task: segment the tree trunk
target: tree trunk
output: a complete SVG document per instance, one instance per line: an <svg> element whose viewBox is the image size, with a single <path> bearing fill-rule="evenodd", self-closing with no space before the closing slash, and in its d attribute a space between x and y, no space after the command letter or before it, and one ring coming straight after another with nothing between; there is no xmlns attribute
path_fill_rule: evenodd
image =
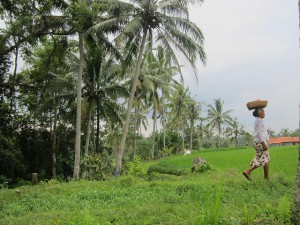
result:
<svg viewBox="0 0 300 225"><path fill-rule="evenodd" d="M11 108L15 113L16 109L16 102L15 98L16 90L15 86L16 88L17 73L18 63L19 47L16 47L15 52L15 53L14 70L12 80L11 93ZM16 43L17 41L17 39L16 41L14 36L14 42Z"/></svg>
<svg viewBox="0 0 300 225"><path fill-rule="evenodd" d="M135 159L137 147L137 139L136 141L137 137L136 139L137 135L137 118L138 112L138 108L136 105L135 109L135 113L134 124L134 144L133 155L133 159Z"/></svg>
<svg viewBox="0 0 300 225"><path fill-rule="evenodd" d="M54 116L53 129L52 146L52 174L53 178L56 178L56 164L57 160L56 155L56 151L57 135L57 124L58 118L57 107L56 98L54 98Z"/></svg>
<svg viewBox="0 0 300 225"><path fill-rule="evenodd" d="M76 129L75 148L75 156L74 165L73 178L77 179L79 178L80 168L81 141L81 92L82 77L83 69L83 38L81 33L79 33L79 50L80 58L78 75L77 86L77 102L76 121Z"/></svg>
<svg viewBox="0 0 300 225"><path fill-rule="evenodd" d="M145 26L143 30L143 34L142 43L140 48L137 62L135 70L135 75L134 77L132 86L128 101L128 105L125 123L124 122L123 128L123 132L121 140L120 146L117 152L116 163L116 172L119 173L121 172L122 160L126 142L129 126L134 96L136 89L138 80L140 73L142 59L146 42L147 34L147 27Z"/></svg>
<svg viewBox="0 0 300 225"><path fill-rule="evenodd" d="M89 148L91 128L92 117L93 107L93 100L91 100L89 106L88 117L87 128L86 135L86 139L84 155L84 170L82 176L83 180L84 179L86 178L87 170L86 165L87 167L87 160L89 152Z"/></svg>
<svg viewBox="0 0 300 225"><path fill-rule="evenodd" d="M194 121L191 121L191 125L190 140L190 149L192 152L193 148L193 140L194 126Z"/></svg>
<svg viewBox="0 0 300 225"><path fill-rule="evenodd" d="M156 110L154 109L152 118L153 120L153 127L152 138L152 142L151 155L151 159L154 159L155 141L156 129Z"/></svg>
<svg viewBox="0 0 300 225"><path fill-rule="evenodd" d="M96 133L96 151L97 153L100 152L99 146L100 144L100 107L98 99L97 101L97 126L96 130L97 128Z"/></svg>
<svg viewBox="0 0 300 225"><path fill-rule="evenodd" d="M218 130L218 147L220 150L221 144L221 128L219 125Z"/></svg>
<svg viewBox="0 0 300 225"><path fill-rule="evenodd" d="M166 137L165 130L165 116L164 101L164 90L162 90L162 115L161 119L162 119L163 135L163 146L164 150L166 146L165 135Z"/></svg>
<svg viewBox="0 0 300 225"><path fill-rule="evenodd" d="M182 138L182 151L186 152L185 151L185 138L184 131L182 131L182 135L183 133Z"/></svg>

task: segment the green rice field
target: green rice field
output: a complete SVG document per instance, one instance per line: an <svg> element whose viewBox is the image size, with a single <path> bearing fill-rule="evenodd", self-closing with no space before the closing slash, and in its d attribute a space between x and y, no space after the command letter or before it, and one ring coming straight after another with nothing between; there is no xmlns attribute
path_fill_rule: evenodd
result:
<svg viewBox="0 0 300 225"><path fill-rule="evenodd" d="M298 156L298 146L270 147L271 162L270 167L270 181L264 181L262 167L252 172L252 181L246 180L242 173L249 165L254 153L253 148L210 150L195 151L190 155L185 156L181 155L173 156L156 161L145 162L141 165L145 171L152 167L183 171L181 176L165 174L155 172L138 176L130 175L109 178L105 181L78 181L63 183L53 180L42 182L35 186L24 186L13 189L0 188L0 224L13 224L17 225L28 224L80 224L84 225L109 224L119 225L132 224L159 224L163 225L180 224L277 224L291 224L291 212L296 175ZM192 160L196 157L204 157L213 169L202 173L191 173Z"/></svg>

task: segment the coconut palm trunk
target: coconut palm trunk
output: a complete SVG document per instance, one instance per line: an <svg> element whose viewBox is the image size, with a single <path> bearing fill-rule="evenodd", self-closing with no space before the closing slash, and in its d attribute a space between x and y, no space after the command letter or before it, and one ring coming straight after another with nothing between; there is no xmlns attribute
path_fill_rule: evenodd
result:
<svg viewBox="0 0 300 225"><path fill-rule="evenodd" d="M155 145L156 128L156 109L154 109L152 118L153 120L153 129L152 136L153 134L152 139L152 147L151 154L151 158L154 159Z"/></svg>
<svg viewBox="0 0 300 225"><path fill-rule="evenodd" d="M80 168L81 140L81 94L82 96L81 87L82 82L83 66L83 37L81 33L79 33L79 50L80 58L78 75L77 84L77 102L76 121L76 128L75 147L75 156L74 165L73 178L77 179L79 178Z"/></svg>
<svg viewBox="0 0 300 225"><path fill-rule="evenodd" d="M193 142L194 128L194 120L192 120L191 123L190 140L190 150L194 149L193 148Z"/></svg>
<svg viewBox="0 0 300 225"><path fill-rule="evenodd" d="M221 146L221 135L222 131L220 125L218 128L218 147L220 150Z"/></svg>
<svg viewBox="0 0 300 225"><path fill-rule="evenodd" d="M166 138L165 123L165 113L164 98L164 90L162 90L162 114L161 118L162 122L163 136L163 147L165 150L166 144Z"/></svg>
<svg viewBox="0 0 300 225"><path fill-rule="evenodd" d="M119 149L117 149L116 164L116 172L119 173L121 172L122 160L124 152L128 131L131 116L131 112L133 104L134 96L136 89L138 80L140 73L142 58L143 55L147 37L147 28L148 27L144 26L143 33L142 41L138 56L138 58L135 70L135 75L134 77L132 86L129 97L128 104L127 112L125 122L123 126L123 132L121 140Z"/></svg>
<svg viewBox="0 0 300 225"><path fill-rule="evenodd" d="M53 128L52 145L52 177L55 178L56 178L56 163L57 161L56 152L57 134L57 124L58 118L57 107L56 98L54 98L54 115Z"/></svg>
<svg viewBox="0 0 300 225"><path fill-rule="evenodd" d="M90 137L91 131L91 126L93 110L94 104L92 99L89 104L88 117L87 127L85 144L84 157L84 170L82 176L83 179L85 179L87 174L87 160L89 152Z"/></svg>
<svg viewBox="0 0 300 225"><path fill-rule="evenodd" d="M134 126L134 138L135 136L134 140L134 144L133 155L133 159L135 159L137 148L137 137L136 139L137 135L137 123L138 111L138 107L135 107L135 111Z"/></svg>

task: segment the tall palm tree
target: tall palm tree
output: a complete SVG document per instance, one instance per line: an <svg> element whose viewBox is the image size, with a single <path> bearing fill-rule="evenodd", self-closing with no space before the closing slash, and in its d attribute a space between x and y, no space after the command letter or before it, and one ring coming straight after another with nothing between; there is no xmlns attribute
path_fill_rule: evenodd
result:
<svg viewBox="0 0 300 225"><path fill-rule="evenodd" d="M143 0L133 0L129 3L115 0L112 0L113 7L111 9L111 14L117 16L105 23L99 24L94 28L99 28L107 26L112 26L118 24L123 28L122 33L115 39L116 43L126 42L132 47L130 51L139 48L136 61L135 72L129 97L126 117L123 128L123 133L116 161L116 171L120 173L121 169L122 161L129 125L134 97L137 85L144 54L144 50L148 39L148 43L159 43L171 53L173 61L179 66L179 62L176 56L180 53L188 60L192 68L196 69L195 63L198 57L204 64L206 59L205 53L203 49L203 36L201 30L194 23L189 20L189 16L187 8L188 3L202 2L203 0Z"/></svg>
<svg viewBox="0 0 300 225"><path fill-rule="evenodd" d="M171 120L168 122L178 126L174 129L178 129L177 130L178 139L180 136L182 139L182 144L181 149L184 150L185 148L185 129L187 121L187 116L188 106L194 101L192 101L190 96L190 92L188 88L184 88L182 84L178 84L176 89L174 89L174 91L173 95L169 101L168 108L170 108L171 112L170 113ZM177 150L177 154L179 150L179 148L178 147Z"/></svg>
<svg viewBox="0 0 300 225"><path fill-rule="evenodd" d="M111 104L118 96L123 96L126 91L125 87L119 84L118 76L119 74L117 68L114 69L115 65L114 60L120 58L120 54L117 49L114 48L108 40L105 34L98 32L93 35L87 35L85 39L85 47L86 51L84 59L85 67L83 79L85 83L83 96L87 103L87 113L86 132L85 150L84 151L85 159L88 156L91 132L91 125L94 124L92 119L93 111L97 111L97 118L99 118L100 114L99 110L93 110L96 102L98 107L105 108L102 112L102 117L107 120L112 119L112 116L105 116L108 115L107 111L110 110L110 114L114 114L114 118L121 120L117 111L119 107L117 103L113 103L117 106L112 109L107 103ZM98 147L99 141L99 125L97 122L96 151L99 151ZM105 98L101 99L100 100L100 96ZM86 175L83 172L83 177Z"/></svg>
<svg viewBox="0 0 300 225"><path fill-rule="evenodd" d="M81 91L82 87L82 83L83 63L83 50L84 52L83 43L83 35L84 34L80 33L78 34L79 38L79 66L77 84L76 107L77 105L76 114L76 124L75 149L75 154L74 165L73 178L78 179L79 177L80 168L81 140L81 99L82 93Z"/></svg>
<svg viewBox="0 0 300 225"><path fill-rule="evenodd" d="M200 148L201 149L203 148L203 144L205 132L205 127L204 122L208 119L206 118L201 116L198 118L200 122L197 126L196 132L197 132L199 138Z"/></svg>
<svg viewBox="0 0 300 225"><path fill-rule="evenodd" d="M235 146L239 145L238 144L238 136L243 134L243 131L244 127L238 123L237 118L236 118L229 120L229 127L227 127L225 131L227 136L232 137L232 142L234 139L235 143Z"/></svg>
<svg viewBox="0 0 300 225"><path fill-rule="evenodd" d="M173 77L179 72L180 68L176 67L177 66L172 65L170 54L169 52L165 50L161 45L156 48L157 52L156 57L157 61L156 68L158 70L157 72L161 77L162 83L160 83L161 95L160 101L161 109L161 115L160 120L162 125L163 139L163 148L167 147L165 142L166 137L166 125L165 127L166 122L165 103L166 99L168 99L170 91L170 89L174 87L177 82Z"/></svg>
<svg viewBox="0 0 300 225"><path fill-rule="evenodd" d="M219 98L214 100L214 106L210 104L208 106L208 115L207 117L210 122L209 123L212 127L217 129L218 137L218 145L219 149L221 146L220 142L222 133L222 125L225 124L230 124L230 120L231 118L229 114L234 110L228 110L224 112L223 110L223 106L224 102Z"/></svg>
<svg viewBox="0 0 300 225"><path fill-rule="evenodd" d="M200 108L200 104L197 102L193 100L191 100L191 101L188 105L188 111L187 109L188 118L190 121L190 144L189 149L192 150L193 150L193 138L195 127L195 123L199 118L200 120L200 113L201 109Z"/></svg>
<svg viewBox="0 0 300 225"><path fill-rule="evenodd" d="M149 93L149 101L151 104L153 111L152 115L153 125L153 129L152 136L153 140L152 142L151 157L154 158L154 153L157 122L157 118L160 117L163 122L163 130L164 128L164 118L163 111L164 107L163 103L166 92L169 87L172 86L172 76L174 75L174 71L177 71L170 66L170 62L168 60L168 56L163 50L162 46L158 46L155 51L145 54L145 61L142 68L140 82L145 83L145 87ZM162 111L161 115L157 114ZM161 97L158 96L161 92ZM166 56L166 58L162 57Z"/></svg>

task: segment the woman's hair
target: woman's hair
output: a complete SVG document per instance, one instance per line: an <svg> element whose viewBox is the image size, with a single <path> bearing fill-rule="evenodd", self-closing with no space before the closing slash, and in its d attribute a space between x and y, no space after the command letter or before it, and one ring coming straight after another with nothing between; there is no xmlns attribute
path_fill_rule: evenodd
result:
<svg viewBox="0 0 300 225"><path fill-rule="evenodd" d="M259 111L260 110L262 109L260 108L255 108L254 112L253 110L253 115L254 117L258 117Z"/></svg>

